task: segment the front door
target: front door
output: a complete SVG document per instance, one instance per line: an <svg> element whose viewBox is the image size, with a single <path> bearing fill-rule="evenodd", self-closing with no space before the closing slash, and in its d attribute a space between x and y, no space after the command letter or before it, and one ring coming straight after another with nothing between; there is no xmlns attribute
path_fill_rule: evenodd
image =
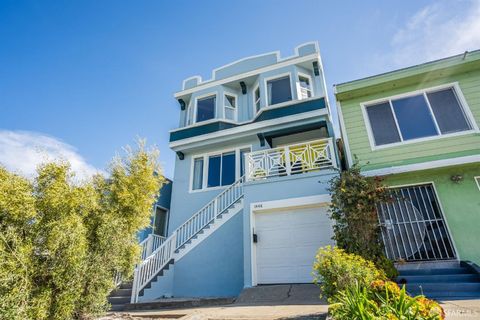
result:
<svg viewBox="0 0 480 320"><path fill-rule="evenodd" d="M156 206L155 208L154 225L154 229L153 234L161 236L166 237L167 233L167 217L168 211L162 207Z"/></svg>
<svg viewBox="0 0 480 320"><path fill-rule="evenodd" d="M391 202L377 205L382 238L385 245L386 254L388 258L394 261L419 261L456 259L456 255L450 235L432 183L392 189L395 199Z"/></svg>

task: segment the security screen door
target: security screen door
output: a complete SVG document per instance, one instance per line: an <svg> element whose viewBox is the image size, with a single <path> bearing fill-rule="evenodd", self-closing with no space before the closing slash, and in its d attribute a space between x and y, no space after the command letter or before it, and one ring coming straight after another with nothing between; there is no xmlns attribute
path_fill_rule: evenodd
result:
<svg viewBox="0 0 480 320"><path fill-rule="evenodd" d="M424 184L392 189L393 199L391 202L378 204L377 208L381 229L381 233L384 244L387 257L394 261L417 261L440 260L456 259L456 253L443 216L434 188L432 184Z"/></svg>

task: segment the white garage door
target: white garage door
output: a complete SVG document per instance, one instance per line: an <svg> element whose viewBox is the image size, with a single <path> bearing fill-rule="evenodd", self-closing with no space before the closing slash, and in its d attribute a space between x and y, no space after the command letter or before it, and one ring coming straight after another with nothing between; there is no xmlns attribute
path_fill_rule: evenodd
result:
<svg viewBox="0 0 480 320"><path fill-rule="evenodd" d="M318 208L296 209L255 214L255 232L257 236L256 250L257 284L298 283L311 283L313 278L311 274L315 254L319 247L334 243L332 238L333 233L331 220L327 217L327 207L316 207Z"/></svg>

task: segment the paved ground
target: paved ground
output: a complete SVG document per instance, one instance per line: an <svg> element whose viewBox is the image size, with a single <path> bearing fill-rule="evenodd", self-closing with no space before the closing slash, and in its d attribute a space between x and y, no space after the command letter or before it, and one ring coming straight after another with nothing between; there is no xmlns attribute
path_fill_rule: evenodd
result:
<svg viewBox="0 0 480 320"><path fill-rule="evenodd" d="M141 312L129 312L128 315L114 314L104 318L101 320L120 319L133 319L137 320L158 319L206 320L308 320L325 320L328 309L328 304L323 300L319 299L320 290L314 285L279 285L275 286L262 286L242 291L241 295L234 304L216 307L211 307Z"/></svg>
<svg viewBox="0 0 480 320"><path fill-rule="evenodd" d="M461 320L480 319L480 299L471 299L469 300L456 300L440 301L442 305L445 310L447 320Z"/></svg>
<svg viewBox="0 0 480 320"><path fill-rule="evenodd" d="M325 320L328 309L328 305L325 300L319 299L319 288L313 285L279 285L277 286L262 286L251 289L244 290L235 303L222 306L184 309L130 312L126 314L112 314L100 320L141 320L164 319L199 320L303 320ZM469 300L450 300L440 301L446 312L446 320L461 320L480 319L480 299L473 299Z"/></svg>

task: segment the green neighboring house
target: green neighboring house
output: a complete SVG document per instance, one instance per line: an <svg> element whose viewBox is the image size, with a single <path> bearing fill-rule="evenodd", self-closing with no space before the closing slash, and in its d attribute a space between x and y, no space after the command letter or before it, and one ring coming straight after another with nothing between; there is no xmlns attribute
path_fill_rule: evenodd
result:
<svg viewBox="0 0 480 320"><path fill-rule="evenodd" d="M347 162L350 167L357 157L365 174L384 176L386 182L399 196L397 201L391 204L379 205L378 209L383 238L389 258L396 261L423 261L470 260L480 265L480 50L336 85L335 90Z"/></svg>

